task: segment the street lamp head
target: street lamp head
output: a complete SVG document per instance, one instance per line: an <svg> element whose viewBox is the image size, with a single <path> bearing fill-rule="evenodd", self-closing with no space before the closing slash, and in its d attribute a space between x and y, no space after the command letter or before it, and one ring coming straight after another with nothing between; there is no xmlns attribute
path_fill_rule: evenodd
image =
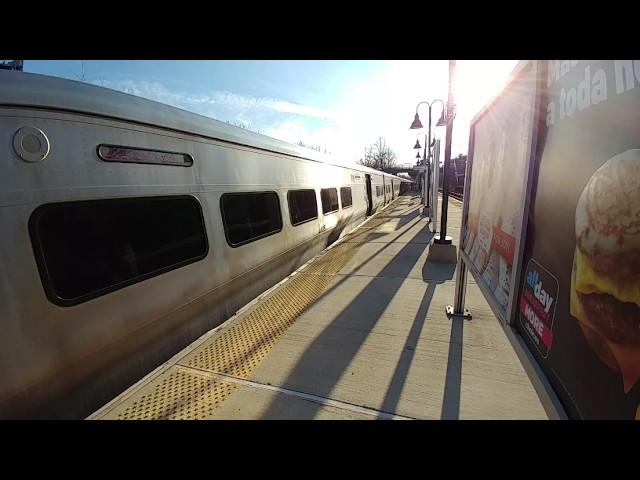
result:
<svg viewBox="0 0 640 480"><path fill-rule="evenodd" d="M441 114L440 118L437 123L436 126L446 126L447 122L446 123L445 113L444 109Z"/></svg>
<svg viewBox="0 0 640 480"><path fill-rule="evenodd" d="M422 148L420 144L418 139L417 138L415 146L412 148L417 149L418 149Z"/></svg>
<svg viewBox="0 0 640 480"><path fill-rule="evenodd" d="M423 126L419 118L419 116L417 112L413 121L413 122L410 127L410 129L422 129L423 127Z"/></svg>
<svg viewBox="0 0 640 480"><path fill-rule="evenodd" d="M415 158L419 158L417 159L421 158L420 155L419 151L418 153L417 153Z"/></svg>

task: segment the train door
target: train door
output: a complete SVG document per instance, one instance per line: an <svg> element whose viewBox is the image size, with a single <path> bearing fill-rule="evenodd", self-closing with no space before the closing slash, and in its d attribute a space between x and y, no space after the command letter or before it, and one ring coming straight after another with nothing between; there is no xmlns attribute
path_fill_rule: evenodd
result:
<svg viewBox="0 0 640 480"><path fill-rule="evenodd" d="M367 207L367 214L365 215L370 216L372 213L373 203L372 194L371 177L369 174L365 174L366 185Z"/></svg>
<svg viewBox="0 0 640 480"><path fill-rule="evenodd" d="M383 205L386 205L387 203L387 198L386 185L386 181L384 176L382 176L382 180L383 180L382 184L383 194Z"/></svg>
<svg viewBox="0 0 640 480"><path fill-rule="evenodd" d="M394 182L395 181L391 180L391 198L392 200L395 199L395 195Z"/></svg>

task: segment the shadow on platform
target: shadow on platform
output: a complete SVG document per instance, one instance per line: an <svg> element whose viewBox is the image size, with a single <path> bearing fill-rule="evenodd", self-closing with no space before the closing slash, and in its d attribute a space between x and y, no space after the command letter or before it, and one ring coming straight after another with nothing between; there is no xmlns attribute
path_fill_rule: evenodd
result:
<svg viewBox="0 0 640 480"><path fill-rule="evenodd" d="M425 244L416 244L409 240L386 265L346 307L313 340L280 387L300 391L328 398L375 326L424 252ZM424 328L430 306L437 286L452 279L455 271L455 262L439 262L428 257L422 268L422 280L427 283L427 287L414 318L379 410L384 413L395 414L414 357L416 345ZM458 418L460 399L460 389L462 354L462 322L453 321L443 401L442 418ZM387 212L385 218L400 218L396 230L419 218L419 206L410 208L400 205L401 213ZM262 418L287 418L286 405L276 397L263 412ZM316 303L327 296L393 243L393 238L387 245L366 259L351 274L346 275L319 297ZM322 407L318 402L305 407L305 414L313 418ZM433 235L426 225L411 238L427 233L430 239ZM369 241L379 235L389 235L372 232L366 237Z"/></svg>

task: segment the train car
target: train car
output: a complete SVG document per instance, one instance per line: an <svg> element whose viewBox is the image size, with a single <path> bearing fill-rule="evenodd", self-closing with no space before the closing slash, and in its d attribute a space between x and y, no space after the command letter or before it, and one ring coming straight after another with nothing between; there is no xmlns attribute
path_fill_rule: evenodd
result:
<svg viewBox="0 0 640 480"><path fill-rule="evenodd" d="M239 309L392 201L384 187L403 180L362 166L343 166L315 152L159 103L88 84L39 75L0 71L0 128L2 143L0 186L0 294L2 330L0 337L0 418L84 418L207 331L225 321Z"/></svg>

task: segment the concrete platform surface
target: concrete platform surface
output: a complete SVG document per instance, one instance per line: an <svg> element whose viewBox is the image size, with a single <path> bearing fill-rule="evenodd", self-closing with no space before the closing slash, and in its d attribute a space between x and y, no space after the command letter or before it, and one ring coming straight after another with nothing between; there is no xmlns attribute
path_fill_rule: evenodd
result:
<svg viewBox="0 0 640 480"><path fill-rule="evenodd" d="M421 217L418 197L403 196L217 329L211 331L94 414L92 419L547 419L547 415L515 352L472 278L468 280L466 305L472 312L473 320L449 319L444 311L447 304L453 303L456 263L436 261L428 255L433 234L426 219ZM451 198L447 233L458 245L461 203Z"/></svg>

